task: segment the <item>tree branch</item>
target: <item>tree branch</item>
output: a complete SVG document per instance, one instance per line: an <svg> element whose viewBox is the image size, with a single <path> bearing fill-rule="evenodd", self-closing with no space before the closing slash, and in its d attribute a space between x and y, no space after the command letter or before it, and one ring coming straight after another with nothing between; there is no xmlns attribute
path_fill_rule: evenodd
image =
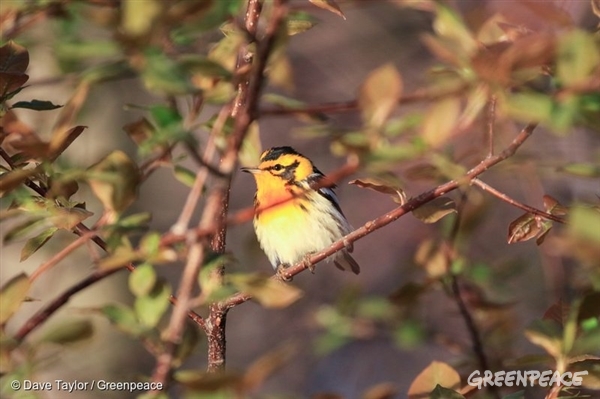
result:
<svg viewBox="0 0 600 399"><path fill-rule="evenodd" d="M357 98L348 101L317 104L294 108L286 108L276 107L266 108L260 111L260 116L281 116L299 114L309 114L332 113L350 112L358 110L359 106ZM430 90L421 89L409 94L404 95L398 99L398 105L404 105L428 101L433 101L448 97L459 95L467 89L466 85L446 91L434 92Z"/></svg>
<svg viewBox="0 0 600 399"><path fill-rule="evenodd" d="M491 194L513 206L528 212L559 223L564 224L566 223L565 220L559 217L522 203L497 190L484 182L477 178L471 180L471 184L475 185L487 192Z"/></svg>

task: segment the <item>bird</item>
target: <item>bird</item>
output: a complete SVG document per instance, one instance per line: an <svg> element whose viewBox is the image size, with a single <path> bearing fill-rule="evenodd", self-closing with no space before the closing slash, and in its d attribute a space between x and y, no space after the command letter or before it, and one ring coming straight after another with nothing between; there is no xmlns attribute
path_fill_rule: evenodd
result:
<svg viewBox="0 0 600 399"><path fill-rule="evenodd" d="M253 174L257 188L254 198L254 214L253 225L259 243L277 274L282 273L288 267L301 261L308 261L310 255L326 248L349 233L353 230L342 211L332 185L323 186L325 175L314 165L312 161L289 146L271 147L262 153L258 167L243 167L242 171ZM359 274L360 267L350 254L354 248L350 242L343 249L327 258L328 263L332 261L337 268ZM307 262L310 270L314 273L314 266Z"/></svg>

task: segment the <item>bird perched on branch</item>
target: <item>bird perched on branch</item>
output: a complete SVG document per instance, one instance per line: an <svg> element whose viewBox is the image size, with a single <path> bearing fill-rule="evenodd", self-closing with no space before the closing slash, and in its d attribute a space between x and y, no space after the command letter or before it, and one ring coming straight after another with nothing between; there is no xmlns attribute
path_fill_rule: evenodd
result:
<svg viewBox="0 0 600 399"><path fill-rule="evenodd" d="M258 167L241 169L246 172L251 173L255 178L257 189L254 199L255 212L254 221L254 228L261 247L266 254L275 270L279 273L285 268L308 258L311 254L323 250L353 230L341 210L336 196L332 188L323 186L325 176L313 164L311 160L297 152L290 146L272 148L263 152ZM360 273L360 268L356 261L351 257L352 245L350 244L327 259L343 270L350 270L356 274ZM310 264L309 269L313 272L314 266Z"/></svg>

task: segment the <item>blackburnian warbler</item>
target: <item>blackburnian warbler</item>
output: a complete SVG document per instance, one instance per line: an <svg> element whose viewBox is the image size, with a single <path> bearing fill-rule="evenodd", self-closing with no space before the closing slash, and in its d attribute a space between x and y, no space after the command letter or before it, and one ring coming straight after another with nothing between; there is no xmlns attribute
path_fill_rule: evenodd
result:
<svg viewBox="0 0 600 399"><path fill-rule="evenodd" d="M280 267L284 268L306 259L310 254L323 250L353 230L341 210L336 196L331 187L318 187L324 176L313 164L310 159L300 154L290 147L273 147L263 152L260 158L260 164L255 168L242 168L243 171L253 174L257 187L254 199L255 212L254 219L254 228L261 247L266 254L275 270L280 273ZM326 259L332 261L340 269L359 273L360 267L350 255L353 246L349 244L342 250Z"/></svg>

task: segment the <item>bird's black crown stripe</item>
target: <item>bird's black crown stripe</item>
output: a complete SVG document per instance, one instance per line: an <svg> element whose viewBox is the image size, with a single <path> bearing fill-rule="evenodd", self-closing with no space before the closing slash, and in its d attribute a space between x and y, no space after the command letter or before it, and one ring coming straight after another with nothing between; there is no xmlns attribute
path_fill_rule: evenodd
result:
<svg viewBox="0 0 600 399"><path fill-rule="evenodd" d="M287 146L282 146L284 147L274 147L268 150L264 155L261 160L262 161L276 160L278 158L283 155L289 155L287 154L296 155L301 155L295 150L291 147Z"/></svg>

